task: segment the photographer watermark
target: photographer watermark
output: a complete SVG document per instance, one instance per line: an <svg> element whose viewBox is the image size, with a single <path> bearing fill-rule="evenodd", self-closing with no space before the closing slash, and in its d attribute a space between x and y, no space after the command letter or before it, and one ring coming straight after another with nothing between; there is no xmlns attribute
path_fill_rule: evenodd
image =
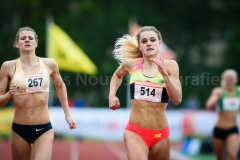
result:
<svg viewBox="0 0 240 160"><path fill-rule="evenodd" d="M74 77L66 76L63 77L63 82L64 80L65 85L77 85L75 86L84 85L88 85L92 86L99 85L105 86L110 85L110 82L112 78L112 76L88 76L90 75L76 73ZM202 72L201 74L197 75L190 75L180 76L179 79L183 87L184 86L190 85L195 86L207 86L212 85L216 86L220 85L221 81L221 78L218 76L211 76L210 73L206 72ZM128 75L124 77L123 76L122 84L125 85L129 85L130 81L130 76ZM73 83L73 78L74 78L74 82Z"/></svg>
<svg viewBox="0 0 240 160"><path fill-rule="evenodd" d="M221 81L221 78L218 76L211 76L210 73L204 72L203 71L200 75L196 76L180 76L179 78L182 85L185 86L189 85L196 86L207 86L212 85L216 86L220 85Z"/></svg>

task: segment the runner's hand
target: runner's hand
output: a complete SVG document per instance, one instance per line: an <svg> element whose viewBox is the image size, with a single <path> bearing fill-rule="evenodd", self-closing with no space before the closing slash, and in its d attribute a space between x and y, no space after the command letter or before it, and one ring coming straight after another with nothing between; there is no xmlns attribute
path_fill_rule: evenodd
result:
<svg viewBox="0 0 240 160"><path fill-rule="evenodd" d="M113 110L115 110L119 108L120 107L120 103L118 98L115 96L111 97L109 97L109 108Z"/></svg>
<svg viewBox="0 0 240 160"><path fill-rule="evenodd" d="M15 84L11 84L13 85L10 85L9 89L9 93L12 98L17 92L17 90L19 87Z"/></svg>
<svg viewBox="0 0 240 160"><path fill-rule="evenodd" d="M65 118L67 122L69 125L70 129L76 129L77 123L69 116Z"/></svg>
<svg viewBox="0 0 240 160"><path fill-rule="evenodd" d="M164 61L161 57L160 59L161 60L159 60L155 58L150 58L149 60L155 63L158 67L159 72L164 76L167 76L168 74L164 66Z"/></svg>

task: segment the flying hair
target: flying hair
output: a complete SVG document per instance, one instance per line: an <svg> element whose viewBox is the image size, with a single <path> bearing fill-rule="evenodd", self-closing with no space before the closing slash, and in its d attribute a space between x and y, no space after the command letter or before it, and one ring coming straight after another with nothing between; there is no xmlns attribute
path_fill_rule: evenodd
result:
<svg viewBox="0 0 240 160"><path fill-rule="evenodd" d="M120 64L127 58L138 58L142 57L141 51L140 50L138 46L138 42L136 41L135 37L131 37L133 36L126 34L122 37L117 39L113 53L113 58L116 59L119 64Z"/></svg>

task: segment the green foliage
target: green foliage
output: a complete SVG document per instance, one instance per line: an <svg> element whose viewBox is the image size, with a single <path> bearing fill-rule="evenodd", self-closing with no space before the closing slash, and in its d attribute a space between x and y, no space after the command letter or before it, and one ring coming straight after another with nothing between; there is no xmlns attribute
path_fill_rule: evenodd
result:
<svg viewBox="0 0 240 160"><path fill-rule="evenodd" d="M240 51L238 43L240 39L240 23L238 19L240 3L238 0L225 1L193 0L180 1L174 0L167 1L151 0L153 1L134 0L130 1L126 0L118 1L90 0L53 0L49 1L41 0L30 1L24 0L2 0L0 8L0 18L1 22L0 33L0 59L1 65L4 61L16 58L18 51L12 46L14 42L16 32L20 27L28 26L35 29L39 37L39 45L36 52L38 56L45 56L46 44L45 45L46 35L45 19L50 15L53 16L55 23L68 33L70 36L88 55L99 68L99 73L95 77L95 84L93 78L87 75L81 75L87 77L88 83L82 83L75 77L80 77L73 73L65 72L61 71L63 78L70 77L71 84L67 84L68 92L70 96L79 91L84 95L90 106L108 106L108 95L110 78L115 70L118 66L117 62L111 58L115 40L128 32L128 22L130 18L136 18L140 26L153 25L161 31L164 42L177 53L180 75L185 80L182 81L183 95L183 102L190 92L195 91L198 95L203 105L211 90L215 86L212 82L207 83L207 78L200 80L202 73L207 72L209 80L214 76L219 76L225 68L235 68L240 74L240 68L237 57ZM216 58L208 59L213 52L214 44L220 40L226 47L221 50L217 50L215 56L220 56L221 61L213 66L206 62L214 62ZM122 108L126 106L126 83L119 88L118 95L120 99ZM193 83L193 79L199 76L199 83ZM190 77L186 83L186 76ZM105 83L100 82L101 78Z"/></svg>

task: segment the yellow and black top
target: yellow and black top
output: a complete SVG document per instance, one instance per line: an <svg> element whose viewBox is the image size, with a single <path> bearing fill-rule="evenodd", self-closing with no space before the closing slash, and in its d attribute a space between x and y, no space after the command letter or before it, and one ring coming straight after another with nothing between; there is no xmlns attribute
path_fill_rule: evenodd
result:
<svg viewBox="0 0 240 160"><path fill-rule="evenodd" d="M169 97L166 90L166 85L164 81L164 79L161 73L159 72L156 76L152 77L150 77L143 75L142 70L143 59L142 57L139 61L139 62L136 69L130 76L130 91L131 99L142 100L154 102L158 102L167 103L169 99Z"/></svg>

